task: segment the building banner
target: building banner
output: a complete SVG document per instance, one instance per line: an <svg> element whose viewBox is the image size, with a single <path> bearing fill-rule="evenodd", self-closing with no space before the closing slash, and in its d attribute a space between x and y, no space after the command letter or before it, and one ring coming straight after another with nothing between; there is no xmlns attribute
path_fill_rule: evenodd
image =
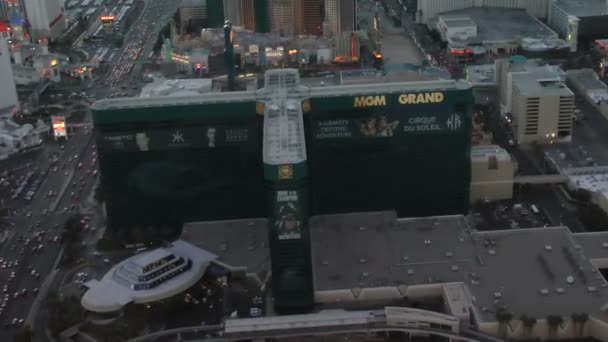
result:
<svg viewBox="0 0 608 342"><path fill-rule="evenodd" d="M138 146L136 142L136 133L130 132L126 132L122 133L112 133L103 135L98 137L97 142L98 147L101 151L105 151L109 150L129 152L136 151L138 150Z"/></svg>
<svg viewBox="0 0 608 342"><path fill-rule="evenodd" d="M465 123L465 115L462 113L454 113L446 115L423 114L419 115L414 114L410 115L398 115L392 114L376 114L361 118L352 118L325 120L313 120L313 138L317 140L341 139L364 138L378 138L398 136L433 134L454 133L461 132Z"/></svg>
<svg viewBox="0 0 608 342"><path fill-rule="evenodd" d="M279 240L292 240L301 238L303 226L303 214L301 206L301 192L296 190L280 190L275 192L274 214L273 223Z"/></svg>
<svg viewBox="0 0 608 342"><path fill-rule="evenodd" d="M221 146L245 144L250 142L253 137L253 130L245 126L207 126L203 127L166 128L147 130L139 132L111 133L103 135L99 140L100 148L105 149L129 152L141 151L140 152L169 150L191 148L208 148L210 149Z"/></svg>

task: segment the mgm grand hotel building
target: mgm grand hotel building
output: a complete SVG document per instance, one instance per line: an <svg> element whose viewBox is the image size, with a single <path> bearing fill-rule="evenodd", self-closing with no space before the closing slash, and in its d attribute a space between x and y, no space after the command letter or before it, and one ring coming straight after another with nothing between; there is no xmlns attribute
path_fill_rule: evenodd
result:
<svg viewBox="0 0 608 342"><path fill-rule="evenodd" d="M134 239L132 231L176 234L185 222L227 220L249 218L267 218L275 307L290 309L312 304L309 218L313 215L391 210L401 217L465 214L469 206L472 90L466 83L452 80L343 86L308 87L300 85L299 73L291 68L266 72L264 87L255 91L212 93L194 97L141 98L109 99L96 102L92 107L108 228L118 239Z"/></svg>

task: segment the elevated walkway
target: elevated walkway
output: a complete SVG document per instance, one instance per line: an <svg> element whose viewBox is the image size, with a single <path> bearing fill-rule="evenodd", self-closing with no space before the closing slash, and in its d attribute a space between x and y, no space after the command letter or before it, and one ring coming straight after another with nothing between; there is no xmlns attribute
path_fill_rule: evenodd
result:
<svg viewBox="0 0 608 342"><path fill-rule="evenodd" d="M553 174L551 175L544 175L524 176L514 177L514 184L555 184L566 183L569 179L567 175L557 174Z"/></svg>

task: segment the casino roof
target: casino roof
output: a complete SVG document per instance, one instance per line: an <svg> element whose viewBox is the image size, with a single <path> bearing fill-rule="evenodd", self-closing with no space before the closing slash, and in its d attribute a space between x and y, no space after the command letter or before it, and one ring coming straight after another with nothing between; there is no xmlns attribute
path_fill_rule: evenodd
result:
<svg viewBox="0 0 608 342"><path fill-rule="evenodd" d="M392 300L412 299L415 289L444 287L452 283L463 283L475 299L472 306L481 321L495 321L495 311L504 306L518 318L521 314L542 318L552 315L569 315L573 312L597 313L608 301L608 286L568 228L562 227L480 232L472 231L463 216L398 219L390 212L318 216L311 219L311 233L315 294L317 301L330 303L338 300L344 303L363 302L367 299ZM608 257L608 249L599 253ZM342 248L335 249L337 240ZM596 258L599 251L593 251Z"/></svg>
<svg viewBox="0 0 608 342"><path fill-rule="evenodd" d="M262 101L268 98L273 92L265 92L263 88L256 91L243 91L203 94L196 96L173 97L127 98L105 99L93 103L92 109L98 111L137 108L145 108L200 105L205 104L228 104L232 103ZM365 84L317 87L306 87L302 86L294 88L290 95L304 97L318 97L349 96L396 93L401 92L413 92L452 89L467 89L471 86L464 81L454 80L433 80L435 81L403 82L384 83L382 87L378 87L377 84Z"/></svg>

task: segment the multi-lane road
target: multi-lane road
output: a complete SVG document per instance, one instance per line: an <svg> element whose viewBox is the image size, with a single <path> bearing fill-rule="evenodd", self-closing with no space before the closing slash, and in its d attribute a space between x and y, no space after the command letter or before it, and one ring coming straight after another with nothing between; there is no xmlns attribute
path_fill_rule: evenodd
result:
<svg viewBox="0 0 608 342"><path fill-rule="evenodd" d="M0 341L10 341L19 324L13 325L14 320L26 320L37 295L44 296L43 290L38 294L34 293L42 284L53 268L61 248L61 230L69 215L77 213L86 205L94 188L96 177L93 173L97 166L93 164L93 145L91 135L85 134L85 129L80 129L66 143L64 149L60 150L58 160L50 168L34 198L30 201L21 200L19 213L5 219L9 224L6 240L0 245L0 287L0 303L5 303L0 316ZM58 195L47 197L50 190ZM26 295L15 295L23 291ZM10 279L13 272L15 277ZM6 267L2 266L6 262Z"/></svg>
<svg viewBox="0 0 608 342"><path fill-rule="evenodd" d="M67 218L75 213L90 212L95 205L92 196L98 178L94 141L85 128L79 128L62 147L48 143L30 167L47 171L35 196L30 201L20 198L10 205L18 209L14 215L7 218L8 226L6 233L0 235L0 264L0 341L10 341L20 325L25 324L34 325L34 341L47 341L45 330L47 322L43 302L48 289L55 290L59 288L63 279L68 278L71 268L54 271L62 246L60 238L62 229ZM116 91L134 85L134 65L149 54L157 38L157 34L171 14L175 12L178 2L159 0L146 0L145 8L126 36L119 60L107 74L97 77L102 81L93 86L91 90L97 93L97 98L103 98L106 93ZM83 260L96 260L100 258L92 255L94 244L100 230L97 226L96 233L84 232L85 244L83 249ZM49 167L46 155L50 152L58 152L58 159ZM97 225L94 219L90 226ZM7 268L1 268L5 261Z"/></svg>
<svg viewBox="0 0 608 342"><path fill-rule="evenodd" d="M125 86L124 81L132 81L131 75L140 73L138 69L132 74L138 60L142 58L146 58L151 51L157 39L158 32L165 23L172 13L176 11L179 5L179 1L151 0L147 0L141 15L126 35L123 43L123 47L120 53L120 57L108 73L102 83L112 87Z"/></svg>

